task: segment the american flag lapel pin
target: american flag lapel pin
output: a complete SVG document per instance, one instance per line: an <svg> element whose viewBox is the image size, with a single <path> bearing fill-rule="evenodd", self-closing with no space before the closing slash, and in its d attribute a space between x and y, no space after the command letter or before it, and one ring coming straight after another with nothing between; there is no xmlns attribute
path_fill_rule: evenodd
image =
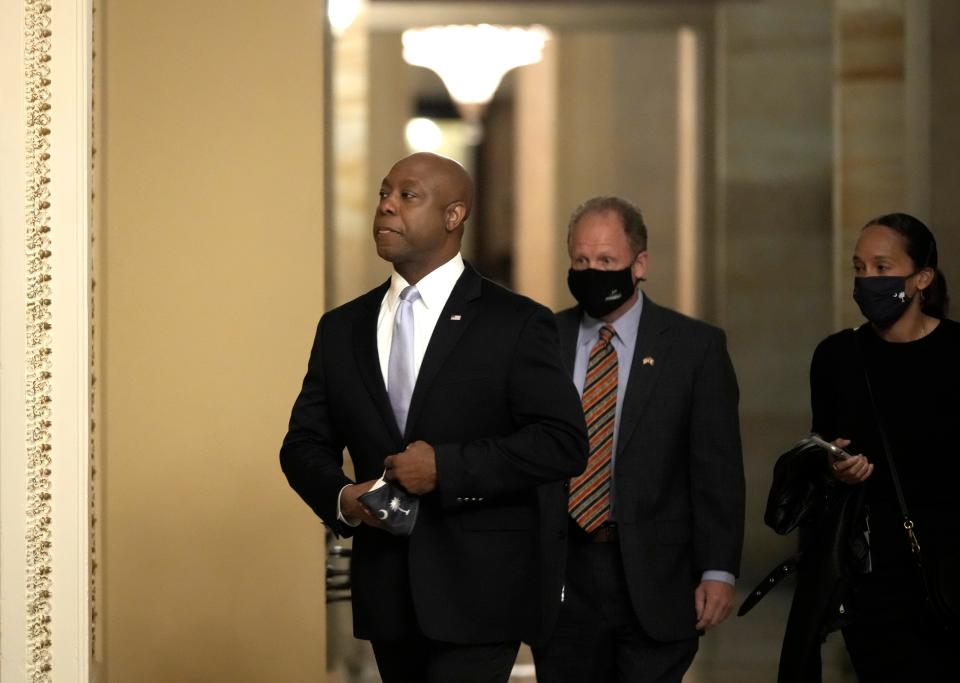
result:
<svg viewBox="0 0 960 683"><path fill-rule="evenodd" d="M642 358L642 365L645 365L654 366L654 358L650 356L649 356Z"/></svg>
<svg viewBox="0 0 960 683"><path fill-rule="evenodd" d="M460 321L461 319L461 315L459 314L453 314L455 315L451 315L450 320L453 321Z"/></svg>

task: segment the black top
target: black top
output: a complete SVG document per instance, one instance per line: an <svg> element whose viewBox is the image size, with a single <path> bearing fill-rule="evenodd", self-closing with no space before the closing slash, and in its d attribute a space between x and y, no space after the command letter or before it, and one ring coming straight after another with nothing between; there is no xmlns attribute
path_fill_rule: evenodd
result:
<svg viewBox="0 0 960 683"><path fill-rule="evenodd" d="M911 565L909 547L888 466L863 376L865 362L909 511L914 520L920 544L960 538L960 515L956 514L957 489L960 484L960 455L957 443L960 430L960 323L944 319L933 331L917 341L901 343L883 341L869 325L831 335L816 348L811 368L812 429L826 439L845 438L852 439L848 452L865 455L875 466L874 473L865 483L871 533L871 549L875 571L898 573Z"/></svg>

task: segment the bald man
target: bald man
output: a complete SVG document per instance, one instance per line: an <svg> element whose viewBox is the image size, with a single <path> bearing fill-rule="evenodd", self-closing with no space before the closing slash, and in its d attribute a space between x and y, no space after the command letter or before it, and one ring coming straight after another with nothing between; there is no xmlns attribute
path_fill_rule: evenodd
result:
<svg viewBox="0 0 960 683"><path fill-rule="evenodd" d="M280 454L281 465L292 487L337 535L353 536L352 587L355 636L371 640L384 683L507 682L520 641L539 642L549 633L559 613L567 526L565 480L584 470L588 447L579 395L560 365L558 332L549 310L483 278L460 257L460 244L473 199L473 183L464 169L453 161L433 154L415 154L396 163L382 182L372 230L378 255L394 266L388 282L325 315L320 320L305 377ZM358 498L381 476L420 497L419 517L410 536L390 536ZM357 482L350 481L341 468L344 447L353 461Z"/></svg>

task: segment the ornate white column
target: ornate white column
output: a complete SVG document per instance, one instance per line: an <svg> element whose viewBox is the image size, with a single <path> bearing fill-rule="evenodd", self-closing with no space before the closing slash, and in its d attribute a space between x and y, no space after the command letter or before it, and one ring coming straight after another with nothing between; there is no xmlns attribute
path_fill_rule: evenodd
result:
<svg viewBox="0 0 960 683"><path fill-rule="evenodd" d="M0 531L0 677L5 681L89 681L90 640L90 459L89 268L91 24L91 0L20 0L0 4L0 214Z"/></svg>

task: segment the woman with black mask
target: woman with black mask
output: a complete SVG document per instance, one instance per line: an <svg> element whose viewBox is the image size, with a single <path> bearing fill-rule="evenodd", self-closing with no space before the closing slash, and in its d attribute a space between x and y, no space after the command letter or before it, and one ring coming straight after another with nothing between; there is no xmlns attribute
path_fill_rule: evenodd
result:
<svg viewBox="0 0 960 683"><path fill-rule="evenodd" d="M842 634L860 682L929 681L954 680L959 631L955 623L944 623L930 607L930 590L925 585L905 523L904 508L908 511L923 562L931 573L948 556L956 557L960 536L960 516L955 508L960 477L960 324L946 318L948 298L944 275L939 271L936 241L927 226L908 214L894 213L871 220L862 230L853 254L854 298L868 322L855 330L845 330L823 340L814 353L811 369L812 430L855 456L845 458L831 457L824 469L834 488L862 492L861 523L869 539L869 560L847 575ZM954 591L960 576L949 576L945 589Z"/></svg>

